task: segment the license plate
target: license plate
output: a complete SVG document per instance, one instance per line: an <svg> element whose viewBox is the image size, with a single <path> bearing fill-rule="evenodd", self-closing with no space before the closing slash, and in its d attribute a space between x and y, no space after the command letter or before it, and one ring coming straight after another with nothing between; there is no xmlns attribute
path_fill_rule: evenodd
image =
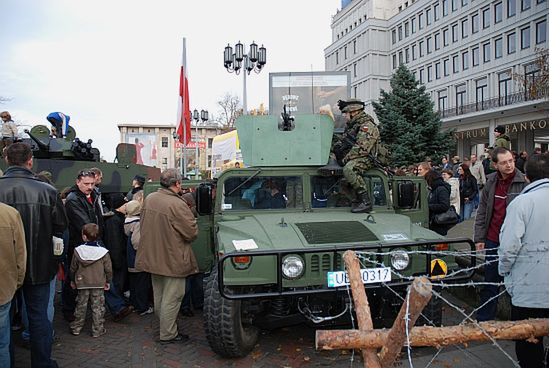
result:
<svg viewBox="0 0 549 368"><path fill-rule="evenodd" d="M361 278L363 283L366 284L391 281L391 271L390 267L383 267L381 268L377 268L361 269ZM327 275L328 287L338 287L342 286L349 285L349 281L348 277L347 272L343 271L335 271L333 272L328 272Z"/></svg>

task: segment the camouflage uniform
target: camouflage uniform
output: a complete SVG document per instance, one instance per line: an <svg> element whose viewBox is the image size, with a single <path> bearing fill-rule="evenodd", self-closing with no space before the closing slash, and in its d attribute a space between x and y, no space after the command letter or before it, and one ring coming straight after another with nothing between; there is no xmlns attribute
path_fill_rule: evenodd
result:
<svg viewBox="0 0 549 368"><path fill-rule="evenodd" d="M98 336L102 334L104 329L105 300L104 293L104 289L94 288L90 289L78 289L77 303L74 316L75 316L75 320L69 324L73 334L79 334L84 325L87 309L88 300L90 300L92 315L92 336Z"/></svg>
<svg viewBox="0 0 549 368"><path fill-rule="evenodd" d="M356 138L352 139L356 142L343 159L344 166L343 173L346 179L356 192L360 195L368 191L368 187L363 178L364 173L374 166L367 154L375 154L380 137L380 133L371 116L361 111L351 119L346 125L344 135L349 135Z"/></svg>

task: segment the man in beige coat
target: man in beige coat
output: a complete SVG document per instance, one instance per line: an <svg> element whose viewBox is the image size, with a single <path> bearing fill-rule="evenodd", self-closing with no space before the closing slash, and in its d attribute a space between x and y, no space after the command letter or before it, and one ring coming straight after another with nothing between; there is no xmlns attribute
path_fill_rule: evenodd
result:
<svg viewBox="0 0 549 368"><path fill-rule="evenodd" d="M183 176L175 169L168 169L161 173L160 180L161 187L158 191L147 196L143 204L141 215L141 236L139 252L137 252L136 265L137 269L151 274L153 287L155 314L160 318L160 343L166 343L179 342L188 340L189 336L178 332L176 320L185 291L185 278L189 275L199 272L196 259L191 247L192 241L196 239L198 232L196 220L189 207L180 194L182 190L181 182Z"/></svg>
<svg viewBox="0 0 549 368"><path fill-rule="evenodd" d="M25 235L22 221L20 215L17 210L0 202L0 269L3 275L0 279L0 367L10 367L10 337L11 333L10 324L10 309L11 301L16 290L22 286L25 277L26 267L26 252Z"/></svg>

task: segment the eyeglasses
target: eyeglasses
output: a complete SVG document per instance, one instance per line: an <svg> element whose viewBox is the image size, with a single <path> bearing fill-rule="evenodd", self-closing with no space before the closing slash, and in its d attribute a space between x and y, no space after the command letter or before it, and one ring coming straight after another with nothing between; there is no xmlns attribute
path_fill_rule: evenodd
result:
<svg viewBox="0 0 549 368"><path fill-rule="evenodd" d="M78 173L77 178L80 179L82 177L94 177L94 179L96 175L95 172L87 170L83 170Z"/></svg>

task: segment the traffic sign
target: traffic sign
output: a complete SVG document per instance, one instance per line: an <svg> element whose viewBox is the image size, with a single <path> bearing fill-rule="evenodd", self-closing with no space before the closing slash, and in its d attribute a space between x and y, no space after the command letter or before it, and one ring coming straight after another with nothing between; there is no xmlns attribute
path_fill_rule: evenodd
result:
<svg viewBox="0 0 549 368"><path fill-rule="evenodd" d="M430 278L433 279L440 279L446 277L448 269L446 262L440 259L435 259L431 261L430 272Z"/></svg>

